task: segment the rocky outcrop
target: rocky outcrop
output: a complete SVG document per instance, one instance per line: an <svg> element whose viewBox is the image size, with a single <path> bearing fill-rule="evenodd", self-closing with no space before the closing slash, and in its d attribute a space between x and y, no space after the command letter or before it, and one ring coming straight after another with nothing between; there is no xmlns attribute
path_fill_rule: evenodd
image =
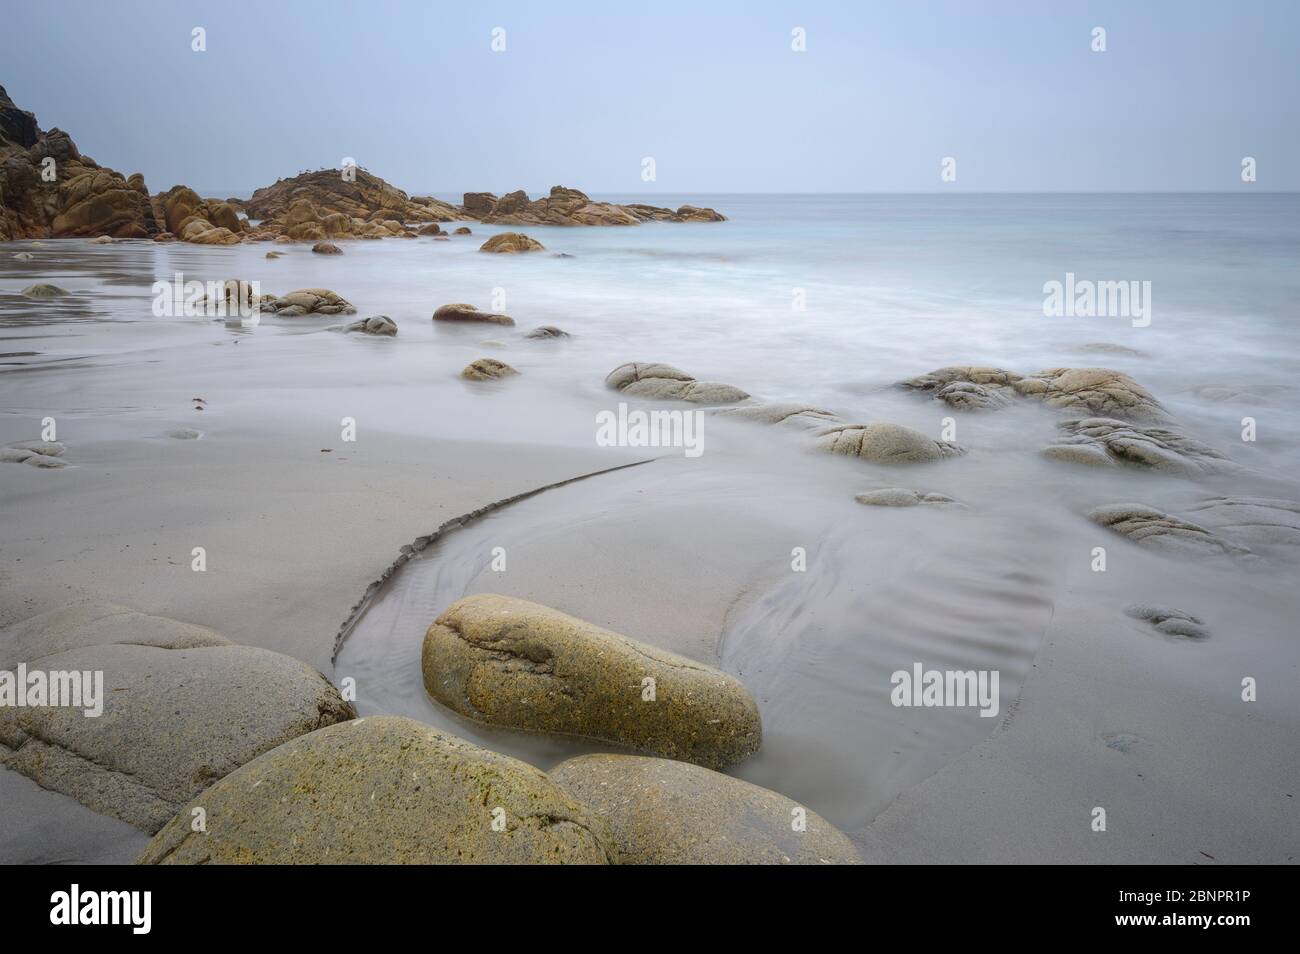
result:
<svg viewBox="0 0 1300 954"><path fill-rule="evenodd" d="M482 594L459 599L430 626L423 644L422 665L425 688L435 700L474 721L520 730L585 737L622 745L659 755L718 768L740 761L758 750L762 736L758 709L742 683L723 672L610 631L545 606L510 597Z"/></svg>
<svg viewBox="0 0 1300 954"><path fill-rule="evenodd" d="M493 236L483 243L479 250L483 252L505 254L513 254L545 250L544 246L539 242L524 234L513 232L505 232Z"/></svg>
<svg viewBox="0 0 1300 954"><path fill-rule="evenodd" d="M0 762L47 788L67 794L88 807L151 832L159 829L191 798L234 769L289 739L356 715L323 674L290 657L265 650L232 645L210 630L101 604L73 607L16 625L3 642L18 645L28 672L102 673L101 715L87 716L85 706L0 707Z"/></svg>
<svg viewBox="0 0 1300 954"><path fill-rule="evenodd" d="M137 174L127 177L82 155L69 135L57 129L42 133L33 114L18 108L0 86L0 241L28 238L114 236L124 238L147 238L159 231L142 177Z"/></svg>
<svg viewBox="0 0 1300 954"><path fill-rule="evenodd" d="M813 445L815 449L832 454L855 457L879 463L917 463L935 461L964 454L964 450L954 443L935 441L918 431L892 423L875 422L864 424L846 424L830 426L819 431Z"/></svg>
<svg viewBox="0 0 1300 954"><path fill-rule="evenodd" d="M164 225L167 232L183 241L199 244L220 245L239 244L248 228L247 222L227 203L221 200L203 199L194 190L179 184L166 192L153 197L152 204L158 218Z"/></svg>
<svg viewBox="0 0 1300 954"><path fill-rule="evenodd" d="M413 197L360 167L348 171L355 173L354 181L347 181L340 169L322 169L279 180L273 185L256 190L243 206L249 218L261 220L258 227L279 232L287 229L295 204L299 209L294 224L304 224L304 209L310 208L323 234L315 237L356 235L368 231L372 223L395 222L400 229L405 223L449 222L466 218L462 211L447 203L427 196ZM330 231L326 231L325 220L332 216L339 216L331 220Z"/></svg>
<svg viewBox="0 0 1300 954"><path fill-rule="evenodd" d="M519 374L516 369L505 363L493 358L479 358L469 365L460 373L463 378L477 381L498 379Z"/></svg>
<svg viewBox="0 0 1300 954"><path fill-rule="evenodd" d="M432 319L436 321L459 322L479 322L513 326L516 322L508 315L481 312L474 305L463 303L449 303L438 308L433 314Z"/></svg>
<svg viewBox="0 0 1300 954"><path fill-rule="evenodd" d="M579 190L555 185L547 196L532 201L522 189L499 197L491 193L465 193L463 200L466 213L488 224L518 225L601 226L636 225L646 221L689 222L717 222L726 220L724 216L712 209L684 205L675 210L640 204L624 205L595 201Z"/></svg>
<svg viewBox="0 0 1300 954"><path fill-rule="evenodd" d="M1213 448L1170 429L1132 424L1110 418L1087 418L1062 422L1057 426L1064 432L1063 436L1043 450L1043 455L1058 460L1095 466L1126 464L1148 469L1192 476L1222 471L1232 466L1229 459Z"/></svg>
<svg viewBox="0 0 1300 954"><path fill-rule="evenodd" d="M621 864L642 865L683 864L862 864L860 856L850 839L820 816L776 792L685 762L625 755L595 754L568 759L552 770L551 779L607 822L612 830Z"/></svg>
<svg viewBox="0 0 1300 954"><path fill-rule="evenodd" d="M619 859L607 824L530 765L476 746L408 718L371 717L321 729L275 748L217 782L182 810L155 837L137 861L146 864L488 864L611 864ZM196 807L205 810L206 832L194 832L189 818Z"/></svg>
<svg viewBox="0 0 1300 954"><path fill-rule="evenodd" d="M605 382L608 387L626 394L643 398L663 400L678 400L701 404L727 404L746 400L750 395L730 385L698 381L693 377L669 365L656 363L631 362L619 366L607 375Z"/></svg>
<svg viewBox="0 0 1300 954"><path fill-rule="evenodd" d="M1253 554L1249 548L1235 544L1204 526L1184 520L1155 508L1139 504L1123 503L1099 507L1088 513L1088 519L1121 535L1144 548L1167 554L1213 557L1251 558Z"/></svg>

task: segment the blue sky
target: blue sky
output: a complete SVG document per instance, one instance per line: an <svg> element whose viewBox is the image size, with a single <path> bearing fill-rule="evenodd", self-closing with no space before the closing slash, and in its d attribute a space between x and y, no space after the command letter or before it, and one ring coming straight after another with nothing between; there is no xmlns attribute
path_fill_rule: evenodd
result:
<svg viewBox="0 0 1300 954"><path fill-rule="evenodd" d="M542 190L557 182L602 193L1020 191L1223 191L1239 189L1242 156L1258 160L1258 191L1300 190L1300 2L886 2L575 2L517 3L134 0L42 0L8 6L0 48L0 83L46 127L66 128L86 153L122 172L142 171L153 192L184 182L207 194L239 194L304 169L338 165L346 156L411 192ZM940 162L956 157L957 181L941 183ZM191 30L206 29L207 52L191 51ZM1106 28L1106 53L1091 51L1091 31ZM790 50L794 27L806 29L807 52ZM494 27L505 28L506 52L491 50ZM656 182L640 178L646 156L655 158Z"/></svg>

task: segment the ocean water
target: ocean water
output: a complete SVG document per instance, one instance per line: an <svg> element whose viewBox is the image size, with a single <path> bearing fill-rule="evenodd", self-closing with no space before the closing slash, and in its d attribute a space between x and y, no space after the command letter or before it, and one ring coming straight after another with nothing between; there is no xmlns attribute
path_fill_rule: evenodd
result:
<svg viewBox="0 0 1300 954"><path fill-rule="evenodd" d="M499 443L595 448L595 415L627 400L603 386L604 375L624 361L660 361L766 399L808 402L854 421L896 421L937 437L950 416L967 455L929 465L896 468L806 454L802 434L706 416L702 456L655 450L654 462L537 495L450 535L401 569L352 628L334 675L357 678L362 712L404 712L545 767L571 753L610 747L474 727L427 700L419 679L419 643L432 618L465 592L510 591L736 672L756 696L764 717L764 751L732 772L793 796L850 831L865 825L894 798L988 735L1011 707L1063 597L1089 602L1103 623L1145 633L1120 611L1129 601L1167 602L1208 619L1217 637L1193 648L1204 666L1225 666L1248 644L1295 673L1293 564L1284 553L1251 568L1182 562L1131 547L1083 518L1097 504L1132 500L1175 511L1216 493L1300 498L1300 423L1297 419L1300 195L1262 195L710 196L602 198L716 206L729 222L628 228L525 228L548 252L525 256L483 256L477 246L498 229L470 223L473 237L344 243L344 256L315 256L303 245L270 262L263 244L224 249L130 241L102 247L76 241L0 244L0 438L23 439L51 412L71 442L138 436L173 425L192 394L210 399L207 427L280 426L312 443L336 439L341 416L355 416L361 428ZM1241 469L1195 480L1133 470L1095 471L1041 458L1059 416L1029 401L1000 411L959 413L895 382L949 364L993 365L1025 373L1053 367L1109 366L1130 374L1160 398L1182 431L1225 452ZM339 319L266 319L240 330L210 319L154 317L149 286L180 272L187 278L258 280L264 292L324 286L400 326L395 340L332 333ZM890 674L919 662L927 668L997 670L1001 675L998 719L970 710L902 710L889 703ZM1077 280L1150 282L1151 322L1139 328L1127 317L1045 317L1044 283ZM853 494L890 485L949 494L967 506L961 511L861 507ZM433 326L431 311L455 300L514 315L517 328ZM522 374L501 383L467 384L457 372L482 355L506 360ZM65 286L72 298L31 303L16 292L37 280ZM1119 573L1088 572L1095 545L1118 552ZM557 324L573 337L535 342L522 334L538 324ZM507 574L488 567L495 546L511 554ZM1258 440L1240 439L1245 416L1257 420ZM790 566L796 547L808 556L805 571Z"/></svg>

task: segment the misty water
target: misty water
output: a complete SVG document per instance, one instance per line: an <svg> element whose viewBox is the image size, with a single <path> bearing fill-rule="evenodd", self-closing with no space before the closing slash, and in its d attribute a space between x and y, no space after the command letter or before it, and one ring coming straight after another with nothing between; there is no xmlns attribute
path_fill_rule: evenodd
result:
<svg viewBox="0 0 1300 954"><path fill-rule="evenodd" d="M967 455L927 465L890 467L805 453L806 433L705 416L703 455L653 449L650 463L579 481L508 506L447 536L402 567L353 626L333 675L356 678L361 713L403 713L545 767L571 754L611 746L476 727L428 700L420 680L420 644L429 623L457 597L482 590L525 596L736 673L760 703L764 749L731 772L790 795L849 831L866 824L896 796L987 736L1008 713L1061 604L1094 606L1101 625L1134 625L1119 609L1138 599L1181 606L1215 623L1217 638L1188 649L1212 656L1248 640L1266 656L1294 669L1294 565L1279 559L1248 567L1172 560L1137 549L1084 519L1099 504L1134 501L1176 511L1215 493L1300 498L1296 375L1300 196L720 196L681 197L726 212L729 223L626 228L526 228L548 251L528 256L484 256L476 248L495 228L472 224L473 237L345 243L343 256L320 256L299 245L270 262L267 243L234 247L48 241L28 263L11 258L31 243L0 244L0 389L4 440L27 438L43 414L56 408L69 441L148 437L174 424L192 394L210 399L202 425L214 441L235 421L283 428L305 444L333 447L344 415L375 431L595 451L596 415L626 399L603 386L604 375L624 361L664 361L705 380L734 384L760 399L807 402L853 421L895 421L937 438L948 416ZM1227 453L1242 469L1196 480L1131 469L1096 470L1041 458L1061 416L1027 400L998 411L959 413L895 382L950 364L993 365L1025 373L1056 367L1104 365L1130 374L1160 398L1181 431ZM394 340L328 332L340 319L264 317L256 328L233 329L204 318L155 318L150 285L178 274L198 280L256 279L265 293L326 286L357 304L360 317L386 313L401 329ZM890 673L924 667L1000 672L999 714L891 706ZM1151 281L1151 322L1144 328L1123 317L1044 317L1044 284L1069 273L1088 281ZM853 495L889 486L949 494L965 509L862 507ZM434 327L431 311L456 300L513 314L518 327ZM483 355L503 359L522 373L503 382L465 383L459 369ZM16 293L37 280L68 288L71 298L32 303ZM1121 572L1090 573L1092 547L1108 545ZM523 335L538 324L558 325L573 337L539 342ZM1242 442L1242 417L1257 419L1258 441ZM490 568L495 547L509 555L505 574ZM796 547L807 554L806 572L791 569ZM411 540L436 529L412 524Z"/></svg>

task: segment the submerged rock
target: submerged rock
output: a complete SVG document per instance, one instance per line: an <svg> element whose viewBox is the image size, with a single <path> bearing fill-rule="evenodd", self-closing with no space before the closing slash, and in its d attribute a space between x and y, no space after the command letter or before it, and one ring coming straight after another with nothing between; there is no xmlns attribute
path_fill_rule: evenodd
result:
<svg viewBox="0 0 1300 954"><path fill-rule="evenodd" d="M525 337L531 339L544 339L565 338L570 337L569 333L562 330L555 326L546 325L537 327L526 334Z"/></svg>
<svg viewBox="0 0 1300 954"><path fill-rule="evenodd" d="M268 752L219 781L179 812L157 835L138 859L142 864L310 864L333 863L380 864L616 864L617 852L607 824L530 765L476 746L411 719L387 716L359 719L303 735ZM206 832L191 830L190 811L200 806L206 814Z"/></svg>
<svg viewBox="0 0 1300 954"><path fill-rule="evenodd" d="M921 492L904 488L884 488L856 495L855 500L861 504L874 506L897 507L910 507L922 505L953 506L963 506L954 499L942 494Z"/></svg>
<svg viewBox="0 0 1300 954"><path fill-rule="evenodd" d="M1202 621L1198 618L1176 609L1155 606L1148 604L1132 604L1125 608L1125 613L1132 618L1148 622L1158 631L1165 635L1197 639L1207 638L1209 634Z"/></svg>
<svg viewBox="0 0 1300 954"><path fill-rule="evenodd" d="M1300 547L1300 501L1239 495L1212 497L1189 508L1188 513L1206 527L1242 546L1263 548L1274 547L1285 548Z"/></svg>
<svg viewBox="0 0 1300 954"><path fill-rule="evenodd" d="M694 377L666 364L633 362L621 365L607 375L605 382L608 387L633 396L662 400L679 400L702 404L726 404L746 400L749 396L746 392L729 385L697 381Z"/></svg>
<svg viewBox="0 0 1300 954"><path fill-rule="evenodd" d="M462 377L469 380L489 380L496 379L519 374L517 370L507 364L496 359L484 357L476 360L466 367L461 373Z"/></svg>
<svg viewBox="0 0 1300 954"><path fill-rule="evenodd" d="M730 408L722 408L712 412L716 415L760 423L793 425L805 429L820 429L844 422L832 411L794 402L775 402L773 403L753 403Z"/></svg>
<svg viewBox="0 0 1300 954"><path fill-rule="evenodd" d="M60 297L66 296L70 294L67 290L55 285L43 283L37 283L22 290L21 294L25 297L33 299L40 299Z"/></svg>
<svg viewBox="0 0 1300 954"><path fill-rule="evenodd" d="M971 366L950 366L901 382L901 386L930 393L937 399L959 409L990 409L1003 407L1010 403L1016 393L1013 385L1022 379L1021 375L998 368Z"/></svg>
<svg viewBox="0 0 1300 954"><path fill-rule="evenodd" d="M930 393L951 406L963 409L993 409L1007 406L1017 395L1038 399L1053 407L1132 421L1159 423L1168 420L1165 411L1153 395L1126 374L1106 368L1059 368L1046 370L1027 376L996 367L950 366L901 382L901 386Z"/></svg>
<svg viewBox="0 0 1300 954"><path fill-rule="evenodd" d="M1176 517L1154 508L1139 504L1123 503L1099 507L1088 513L1088 519L1117 533L1145 548L1175 555L1248 557L1252 555L1248 548L1236 545L1205 527Z"/></svg>
<svg viewBox="0 0 1300 954"><path fill-rule="evenodd" d="M1105 368L1059 368L1039 372L1016 382L1014 386L1019 393L1039 398L1052 407L1083 411L1093 415L1157 423L1168 419L1165 411L1153 395L1126 374Z"/></svg>
<svg viewBox="0 0 1300 954"><path fill-rule="evenodd" d="M539 242L522 233L506 232L491 237L478 249L482 252L511 254L544 250L544 246Z"/></svg>
<svg viewBox="0 0 1300 954"><path fill-rule="evenodd" d="M37 440L11 442L0 449L0 462L24 463L29 465L49 469L65 467L67 463L61 459L66 450L66 445L60 442Z"/></svg>
<svg viewBox="0 0 1300 954"><path fill-rule="evenodd" d="M26 632L27 670L103 673L102 715L89 718L82 707L0 708L0 761L45 787L69 795L90 808L151 832L159 829L190 799L216 780L265 751L315 728L351 718L356 714L324 676L305 664L276 652L228 644L210 631L131 612L77 620L76 610L51 621L62 627L49 634ZM80 640L91 639L94 643L47 653L43 650Z"/></svg>
<svg viewBox="0 0 1300 954"><path fill-rule="evenodd" d="M1095 417L1061 422L1058 426L1066 434L1042 451L1043 455L1054 459L1099 466L1121 463L1157 470L1192 475L1216 472L1231 466L1229 459L1214 448L1166 428L1141 426L1110 418Z"/></svg>
<svg viewBox="0 0 1300 954"><path fill-rule="evenodd" d="M954 443L934 441L918 431L897 424L876 422L864 424L843 424L831 426L818 431L813 446L817 450L838 455L858 457L865 460L883 463L916 463L934 461L962 455L964 450Z"/></svg>
<svg viewBox="0 0 1300 954"><path fill-rule="evenodd" d="M741 682L716 669L617 634L545 606L510 597L482 594L459 599L431 625L424 639L422 665L425 688L436 701L475 721L514 729L592 738L718 768L740 761L759 749L762 728L757 707Z"/></svg>
<svg viewBox="0 0 1300 954"><path fill-rule="evenodd" d="M354 314L357 310L352 304L331 290L320 288L312 288L293 291L283 296L263 295L259 300L260 311L273 313L281 317L292 317L313 314L333 315L340 314Z"/></svg>
<svg viewBox="0 0 1300 954"><path fill-rule="evenodd" d="M515 324L514 319L504 314L496 314L479 311L474 305L463 303L450 303L440 307L434 312L432 317L434 321L464 321L492 323L511 326Z"/></svg>
<svg viewBox="0 0 1300 954"><path fill-rule="evenodd" d="M610 824L622 864L862 864L859 853L849 839L818 814L775 792L686 762L636 756L596 754L569 759L552 770L551 779Z"/></svg>
<svg viewBox="0 0 1300 954"><path fill-rule="evenodd" d="M396 336L398 332L397 324L388 316L380 315L358 320L343 327L346 332L353 332L384 336Z"/></svg>

